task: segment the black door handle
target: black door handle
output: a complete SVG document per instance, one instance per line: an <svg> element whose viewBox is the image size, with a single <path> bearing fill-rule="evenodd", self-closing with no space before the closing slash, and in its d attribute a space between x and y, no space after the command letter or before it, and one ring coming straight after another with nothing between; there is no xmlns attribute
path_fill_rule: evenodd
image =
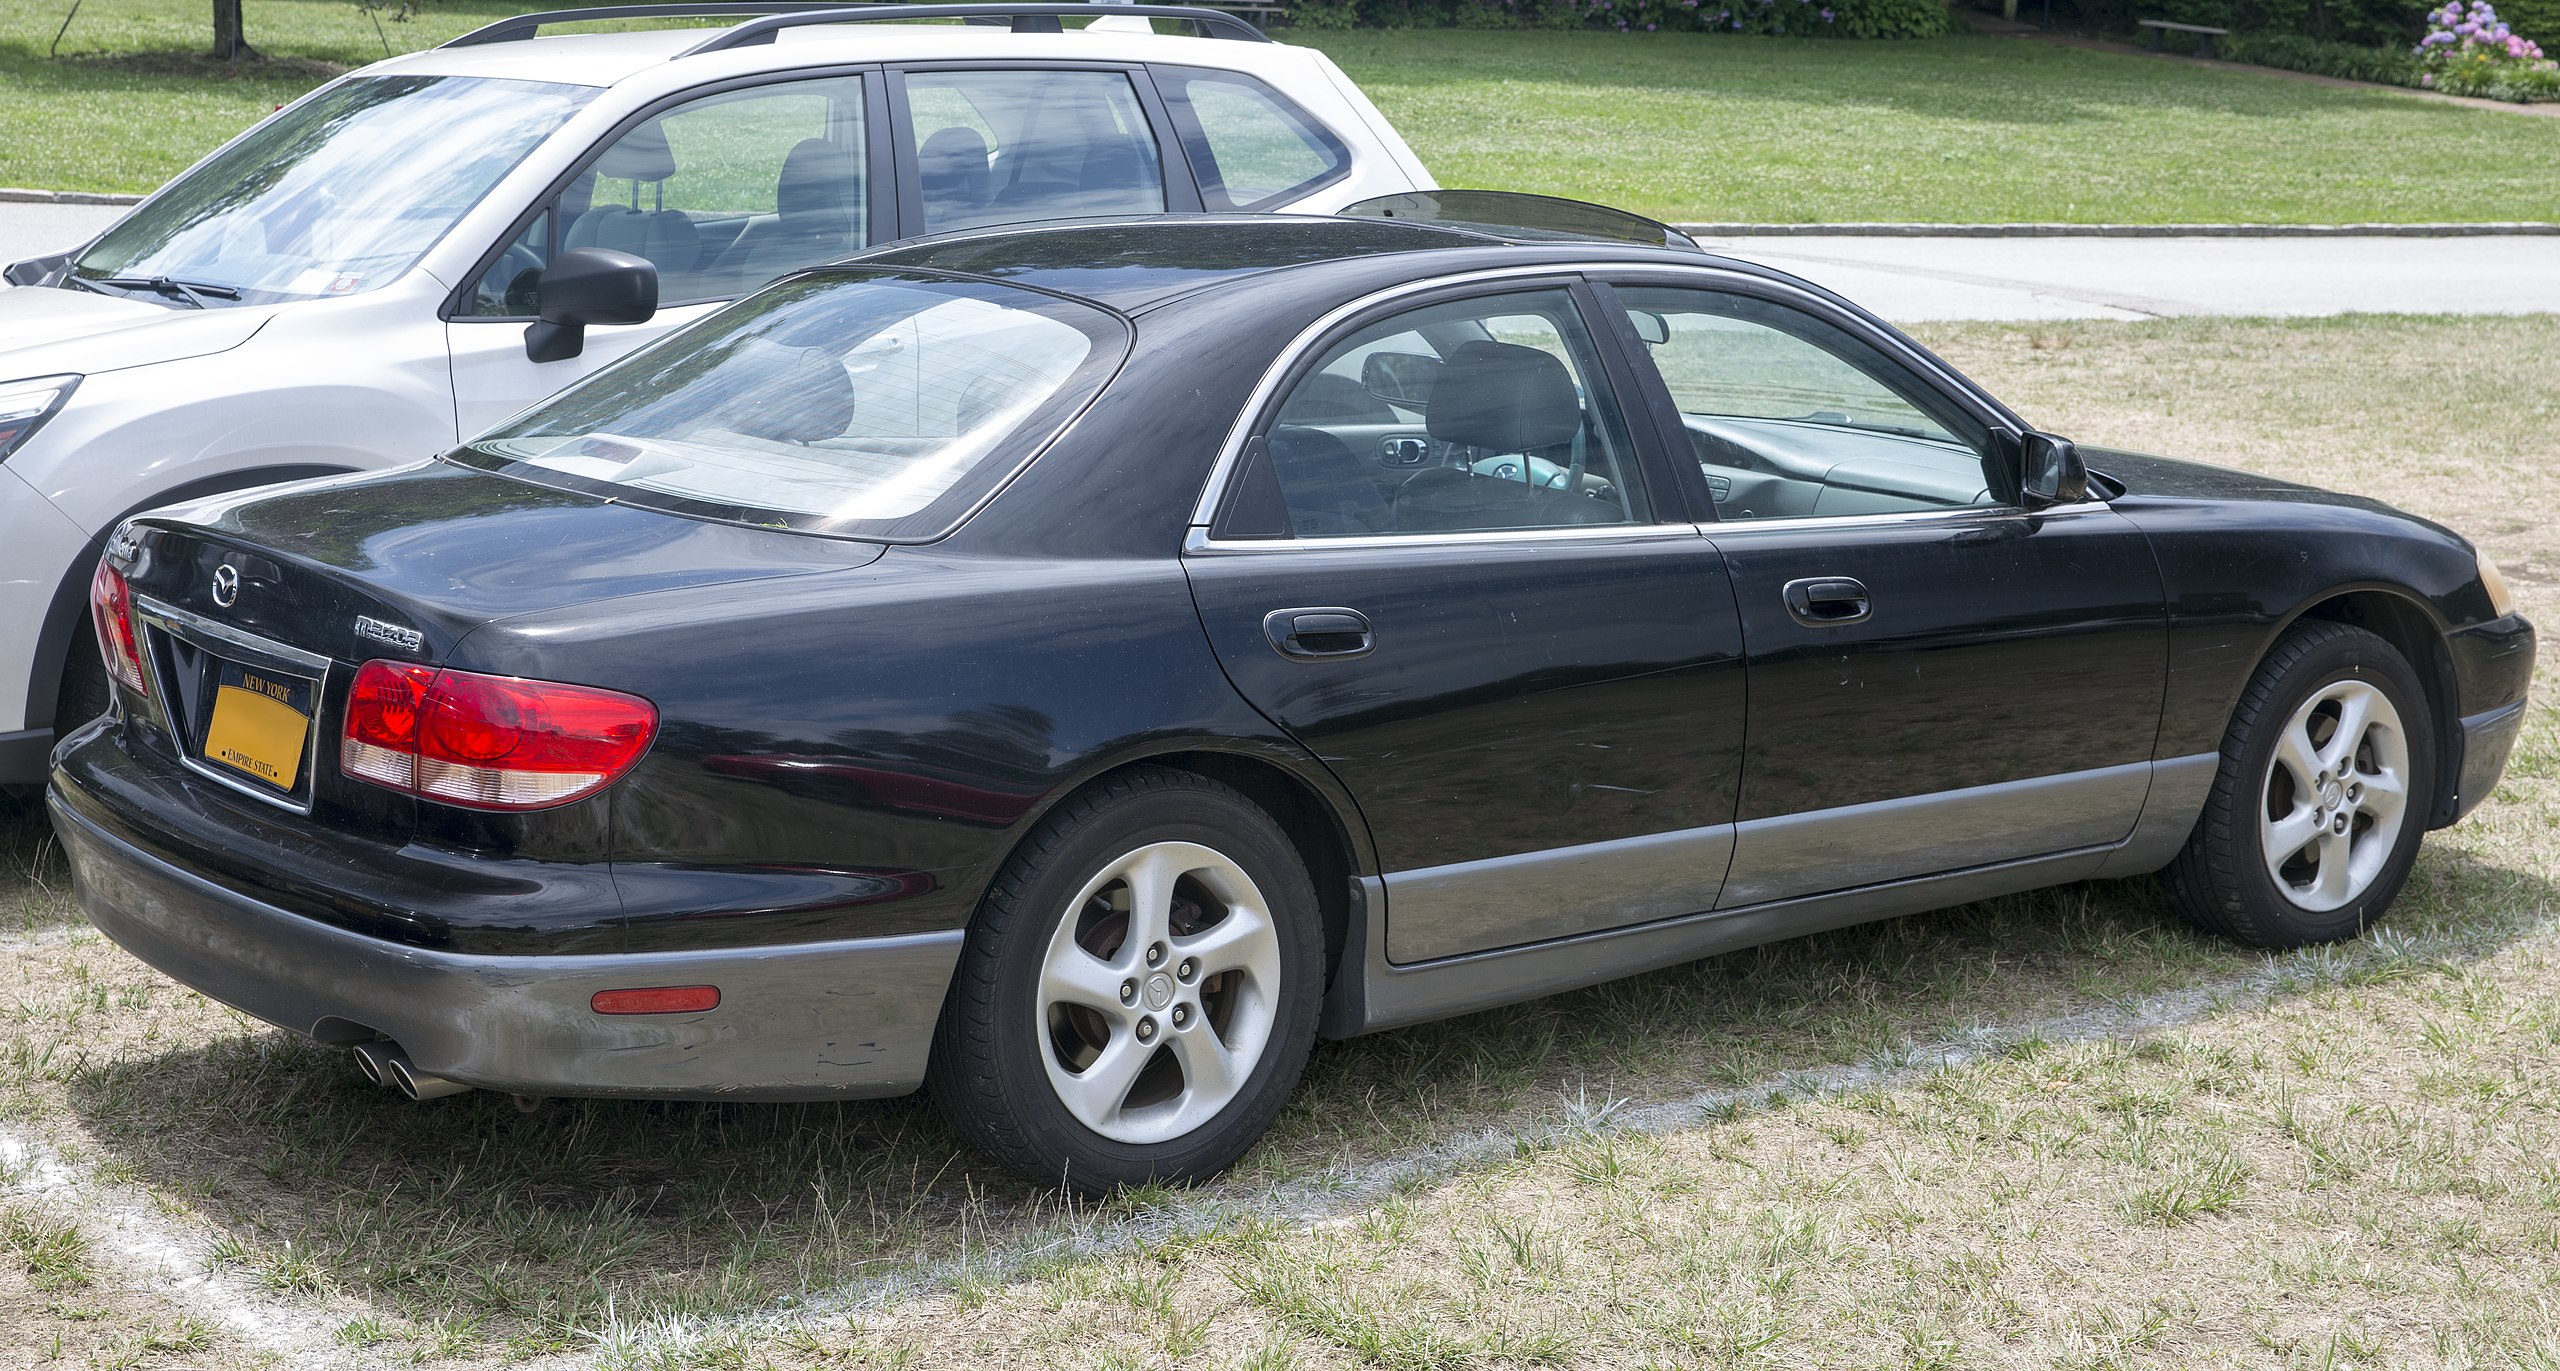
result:
<svg viewBox="0 0 2560 1371"><path fill-rule="evenodd" d="M1283 656L1298 660L1333 660L1362 657L1374 649L1375 641L1370 622L1358 611L1342 607L1311 607L1274 610L1263 618L1264 635Z"/></svg>
<svg viewBox="0 0 2560 1371"><path fill-rule="evenodd" d="M1845 577L1816 577L1793 580L1785 584L1782 595L1790 614L1800 623L1815 627L1832 627L1859 623L1871 617L1872 605L1866 586L1854 579Z"/></svg>

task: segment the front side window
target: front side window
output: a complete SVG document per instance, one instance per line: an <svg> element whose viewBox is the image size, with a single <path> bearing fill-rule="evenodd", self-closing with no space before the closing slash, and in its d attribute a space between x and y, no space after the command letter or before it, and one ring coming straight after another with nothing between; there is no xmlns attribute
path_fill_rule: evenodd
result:
<svg viewBox="0 0 2560 1371"><path fill-rule="evenodd" d="M904 77L911 146L917 169L925 233L1001 223L1086 216L1162 213L1167 207L1162 162L1148 121L1127 76L1117 71L1023 70L910 72Z"/></svg>
<svg viewBox="0 0 2560 1371"><path fill-rule="evenodd" d="M433 76L382 76L345 80L261 124L236 143L195 168L105 234L76 261L65 283L206 307L347 295L375 290L402 275L499 181L598 92L590 87L529 81Z"/></svg>
<svg viewBox="0 0 2560 1371"><path fill-rule="evenodd" d="M537 275L556 243L559 249L602 248L640 255L657 266L662 303L734 298L786 272L848 255L866 245L866 152L862 77L846 76L779 83L704 97L647 119L606 146L536 225L487 269L475 292L474 313L486 317L520 317L534 312L529 270ZM548 236L555 218L559 237Z"/></svg>
<svg viewBox="0 0 2560 1371"><path fill-rule="evenodd" d="M1752 297L1689 288L1627 287L1616 292L1679 411L1722 520L1894 513L1995 503L1985 460L1994 449L1987 429L1871 344L1811 315Z"/></svg>
<svg viewBox="0 0 2560 1371"><path fill-rule="evenodd" d="M1592 344L1568 291L1549 289L1466 300L1400 313L1356 330L1325 349L1315 367L1288 390L1241 479L1277 487L1260 505L1279 509L1273 527L1237 531L1246 535L1320 538L1555 528L1644 522L1648 511L1621 413L1599 372Z"/></svg>
<svg viewBox="0 0 2560 1371"><path fill-rule="evenodd" d="M1208 211L1258 211L1297 199L1349 172L1349 149L1317 120L1262 82L1239 73L1168 67L1155 68L1155 79L1173 117Z"/></svg>
<svg viewBox="0 0 2560 1371"><path fill-rule="evenodd" d="M1016 287L903 273L861 271L816 273L769 289L571 388L465 448L458 459L528 479L705 517L860 536L903 538L936 535L1010 474L1095 394L1127 349L1126 325L1099 308Z"/></svg>

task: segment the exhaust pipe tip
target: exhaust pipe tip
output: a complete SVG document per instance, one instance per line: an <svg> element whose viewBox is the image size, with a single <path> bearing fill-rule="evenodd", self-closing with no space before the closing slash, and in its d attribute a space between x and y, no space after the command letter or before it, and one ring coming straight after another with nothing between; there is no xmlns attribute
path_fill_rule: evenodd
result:
<svg viewBox="0 0 2560 1371"><path fill-rule="evenodd" d="M404 1053L396 1053L388 1062L388 1074L401 1093L413 1101L425 1101L464 1093L472 1089L469 1085L417 1071Z"/></svg>
<svg viewBox="0 0 2560 1371"><path fill-rule="evenodd" d="M389 1063L397 1053L397 1048L385 1042L358 1043L352 1049L357 1066L368 1082L378 1086L392 1086Z"/></svg>

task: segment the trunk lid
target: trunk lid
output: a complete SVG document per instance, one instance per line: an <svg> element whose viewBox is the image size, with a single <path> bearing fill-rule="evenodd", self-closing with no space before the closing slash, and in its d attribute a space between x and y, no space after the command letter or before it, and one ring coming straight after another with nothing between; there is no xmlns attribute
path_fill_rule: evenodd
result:
<svg viewBox="0 0 2560 1371"><path fill-rule="evenodd" d="M879 546L700 521L537 486L440 462L395 471L283 485L138 516L115 550L132 545L125 559L153 700L145 712L176 759L200 776L324 822L398 840L420 823L420 807L400 794L339 775L335 752L349 681L368 658L441 664L474 629L504 618L685 587L858 568L880 556ZM440 816L429 835L531 856L578 860L603 843L602 805L575 805L521 815Z"/></svg>

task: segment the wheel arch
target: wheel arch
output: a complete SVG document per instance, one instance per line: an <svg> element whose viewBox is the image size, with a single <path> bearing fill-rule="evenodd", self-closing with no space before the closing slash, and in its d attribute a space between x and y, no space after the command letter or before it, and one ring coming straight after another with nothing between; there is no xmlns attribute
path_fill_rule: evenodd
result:
<svg viewBox="0 0 2560 1371"><path fill-rule="evenodd" d="M2410 664L2425 690L2436 763L2432 792L2427 798L2427 827L2441 827L2453 821L2459 780L2461 747L2459 691L2445 626L2421 596L2403 587L2375 584L2338 588L2311 599L2284 621L2269 641L2267 651L2296 625L2307 620L2338 623L2370 631L2391 645Z"/></svg>
<svg viewBox="0 0 2560 1371"><path fill-rule="evenodd" d="M1317 761L1273 743L1257 746L1235 739L1197 739L1116 756L1057 789L1021 826L1005 858L1058 806L1133 769L1147 767L1181 771L1223 784L1241 793L1276 821L1307 863L1324 926L1328 981L1343 967L1357 879L1375 872L1375 856L1365 822L1352 799Z"/></svg>
<svg viewBox="0 0 2560 1371"><path fill-rule="evenodd" d="M85 645L95 652L87 606L89 583L108 539L128 518L153 508L237 492L259 486L314 477L346 474L360 469L354 465L305 462L275 465L231 472L179 484L135 502L94 531L55 590L45 614L34 650L27 684L25 725L29 730L56 727L61 685L73 651Z"/></svg>

